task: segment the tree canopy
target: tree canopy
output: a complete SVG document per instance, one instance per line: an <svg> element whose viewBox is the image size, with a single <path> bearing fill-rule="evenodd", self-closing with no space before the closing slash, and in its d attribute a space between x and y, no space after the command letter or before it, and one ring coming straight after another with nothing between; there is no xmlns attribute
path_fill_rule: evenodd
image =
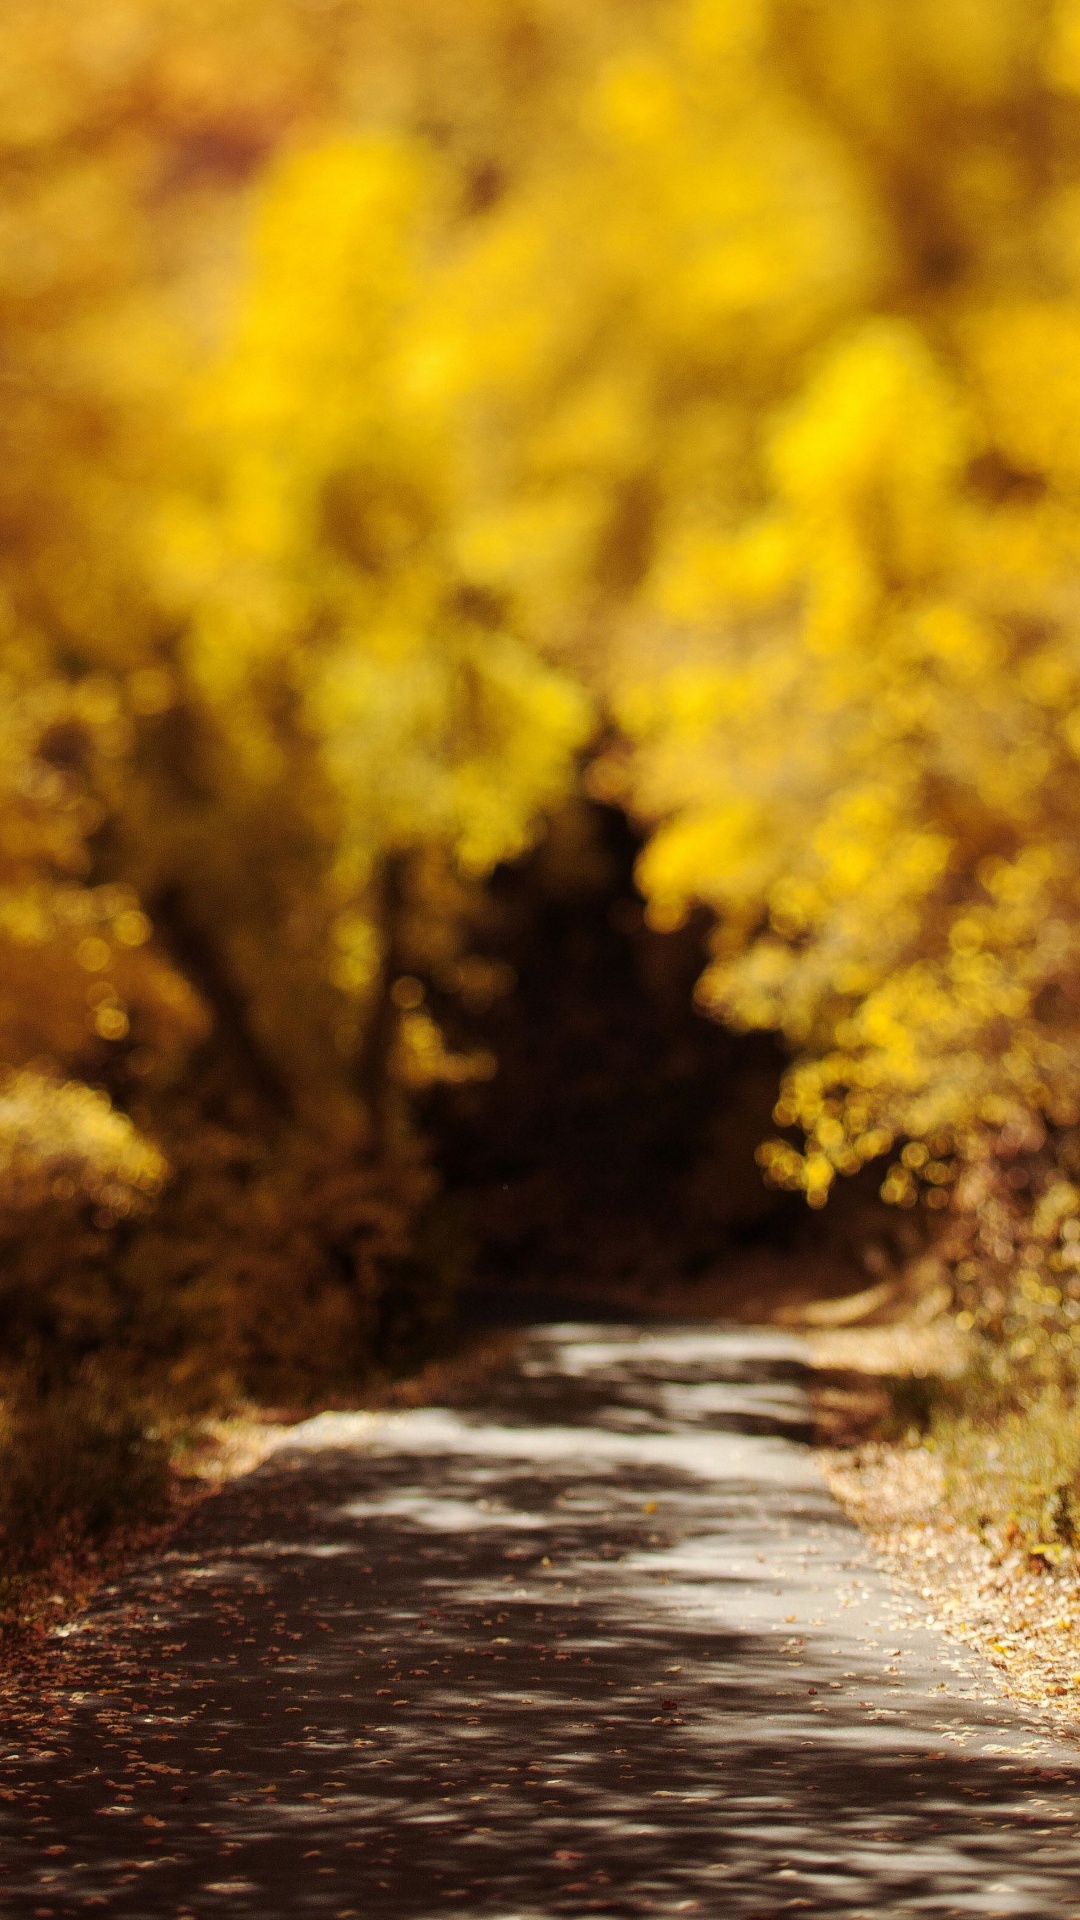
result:
<svg viewBox="0 0 1080 1920"><path fill-rule="evenodd" d="M116 0L84 21L63 5L13 0L0 24L5 211L0 229L0 525L0 1058L0 1185L12 1260L4 1310L15 1340L93 1342L138 1307L169 1378L299 1380L329 1345L354 1367L390 1297L439 1293L422 1235L433 1193L414 1112L422 1088L491 1077L498 1059L456 1040L445 1006L510 983L475 937L487 877L533 845L551 812L580 790L626 808L646 836L637 881L655 929L708 912L712 952L696 1000L721 1022L779 1033L791 1055L762 1167L820 1207L837 1177L879 1161L884 1198L940 1216L973 1312L1022 1248L1026 1288L1068 1342L1063 1296L1080 1222L1080 661L1076 603L1080 478L1080 5L1064 0L639 0L580 9L563 0L327 0ZM67 1248L59 1291L40 1249Z"/></svg>

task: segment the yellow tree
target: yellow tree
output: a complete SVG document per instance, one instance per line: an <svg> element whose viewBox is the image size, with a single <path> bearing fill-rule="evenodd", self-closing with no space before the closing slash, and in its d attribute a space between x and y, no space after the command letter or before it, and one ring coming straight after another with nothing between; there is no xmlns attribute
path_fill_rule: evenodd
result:
<svg viewBox="0 0 1080 1920"><path fill-rule="evenodd" d="M56 969L52 1056L61 1076L91 1076L199 1146L187 1221L131 1257L182 1282L214 1264L188 1231L195 1216L261 1217L260 1260L280 1291L287 1219L303 1222L305 1272L318 1272L320 1193L342 1200L337 1267L380 1206L387 1247L425 1184L396 1201L358 1177L375 1131L407 1162L405 1088L492 1068L447 1046L432 1008L469 978L470 889L525 846L572 777L598 697L622 732L589 777L649 827L639 880L659 927L704 902L717 923L701 1004L733 1024L776 1028L794 1051L765 1164L819 1205L835 1177L888 1153L887 1196L944 1212L959 1173L995 1247L1022 1229L994 1169L1036 1181L1033 1239L1061 1261L1080 1199L1070 1174L1079 1120L1076 819L1080 692L1075 603L1080 316L1080 15L1069 0L694 0L583 10L564 0L337 7L320 22L300 0L114 0L86 37L65 7L16 3L0 25L9 195L0 308L5 368L2 660L19 720L2 810L19 853L0 923L11 957L8 1033L27 1033L29 929ZM63 849L21 818L26 779L68 834ZM218 1050L179 1070L204 1017L177 964L215 1013ZM243 1083L261 1117L246 1132L213 1074ZM38 1041L7 1039L12 1066L37 1058ZM272 1288L234 1271L223 1293Z"/></svg>
<svg viewBox="0 0 1080 1920"><path fill-rule="evenodd" d="M359 1261L373 1293L372 1245L401 1259L405 1222L431 1185L417 1175L392 1197L361 1173L366 1081L382 1055L387 1080L472 1068L450 1058L423 1006L390 1001L392 965L376 904L379 860L400 849L416 864L413 939L456 965L454 856L475 869L516 844L582 725L582 702L466 608L438 613L455 659L442 671L437 638L394 742L369 710L361 654L312 642L312 626L336 617L349 563L302 605L322 553L299 538L265 562L267 597L295 598L296 628L274 614L244 713L227 692L227 606L246 562L243 524L264 509L275 445L313 409L312 432L296 441L295 503L328 496L370 457L361 380L334 446L319 446L322 376L373 373L348 357L349 274L328 226L321 325L287 343L307 258L280 185L281 242L267 241L230 366L249 366L245 402L222 435L220 547L232 557L184 639L191 603L159 577L160 500L176 488L191 423L181 399L231 329L252 184L284 144L338 127L408 127L440 147L462 209L496 199L540 131L539 97L558 97L612 10L577 34L562 0L480 7L466 28L445 5L343 6L318 17L300 0L220 0L194 9L169 0L110 0L88 24L60 3L12 4L0 25L4 218L0 236L0 354L4 370L0 659L8 718L0 751L0 1061L18 1072L0 1124L13 1196L58 1199L68 1185L113 1220L162 1183L161 1139L179 1173L158 1226L80 1267L69 1237L68 1292L100 1293L102 1260L160 1314L160 1346L175 1358L186 1337L162 1296L190 1294L210 1349L227 1350L246 1288L250 1310L233 1343L238 1359L275 1286L283 1298ZM313 1326L303 1366L336 1347L349 1310L341 1296ZM474 697L478 750L453 758L444 735ZM522 759L521 796L502 809L499 746ZM374 646L367 679L394 707L395 670ZM279 753L275 776L254 746L260 701ZM525 61L537 70L527 110L507 113ZM362 1014L374 999L394 1013L364 1042ZM141 1136L88 1082L109 1090L145 1130ZM22 1298L48 1293L44 1255ZM364 202L348 187L364 250ZM214 1043L186 1068L213 1018ZM263 418L252 394L264 378L269 389ZM278 1303L283 1340L297 1316ZM272 301L284 298L275 346Z"/></svg>
<svg viewBox="0 0 1080 1920"><path fill-rule="evenodd" d="M1073 1243L1080 1051L1078 1023L1080 651L1076 622L1080 305L1080 152L1075 137L1078 27L1074 7L800 4L769 7L711 5L685 15L743 27L742 97L796 113L833 162L797 179L781 141L754 150L780 204L823 200L838 165L860 210L844 248L865 279L828 315L791 284L790 349L762 368L763 314L728 373L737 400L750 402L752 431L732 440L709 497L689 485L665 512L611 672L615 707L632 748L604 776L655 826L640 874L656 925L675 925L695 900L716 911L715 957L699 987L702 1005L733 1024L777 1028L796 1053L775 1117L806 1135L763 1148L768 1171L822 1205L834 1177L899 1148L882 1190L890 1200L942 1209L960 1172L959 1205L979 1214L981 1253L1004 1270L1021 1247L1021 1282L1053 1311ZM745 244L760 273L792 263L762 222ZM690 86L684 51L668 69Z"/></svg>
<svg viewBox="0 0 1080 1920"><path fill-rule="evenodd" d="M284 162L265 191L249 282L232 346L205 390L197 425L208 454L205 510L179 499L165 526L175 591L193 610L186 669L235 753L236 775L248 806L284 793L308 837L307 898L294 900L294 957L304 969L321 943L330 1058L372 1065L363 1030L381 1018L396 976L425 961L452 987L459 879L476 879L529 844L542 808L562 793L589 726L589 705L576 683L543 663L459 564L452 544L462 488L452 423L425 376L435 253L447 225L446 186L420 150L385 139L336 142ZM231 954L256 1019L281 1058L302 1013L287 952L270 970L239 922ZM406 1079L466 1070L443 1052L417 986L398 988L397 1064ZM296 1055L326 1058L307 1033Z"/></svg>
<svg viewBox="0 0 1080 1920"><path fill-rule="evenodd" d="M464 479L454 510L454 551L473 588L508 606L537 647L583 673L608 701L627 743L593 769L593 789L630 805L652 829L639 874L655 925L674 927L696 901L716 912L715 958L699 988L702 1005L733 1024L776 1028L797 1054L776 1117L806 1137L765 1148L768 1170L822 1205L835 1176L897 1150L885 1195L942 1211L960 1168L968 1205L981 1198L988 1244L1011 1249L1013 1230L985 1183L1001 1157L1044 1155L1029 1175L1057 1197L1042 1204L1037 1233L1052 1244L1080 1201L1067 1178L1077 1113L1077 646L1075 626L1080 189L1076 8L1020 4L683 0L608 59L582 89L576 122L512 194L460 240L428 315L426 381L455 405Z"/></svg>

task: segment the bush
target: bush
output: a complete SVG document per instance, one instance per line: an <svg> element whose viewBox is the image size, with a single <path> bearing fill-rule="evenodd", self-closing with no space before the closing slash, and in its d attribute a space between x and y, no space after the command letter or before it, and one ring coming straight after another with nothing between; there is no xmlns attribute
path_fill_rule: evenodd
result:
<svg viewBox="0 0 1080 1920"><path fill-rule="evenodd" d="M113 1400L98 1386L71 1386L44 1393L23 1383L8 1402L0 1431L0 1585L80 1543L99 1541L118 1523L160 1518L168 1504L168 1451L165 1441L150 1428L145 1411Z"/></svg>

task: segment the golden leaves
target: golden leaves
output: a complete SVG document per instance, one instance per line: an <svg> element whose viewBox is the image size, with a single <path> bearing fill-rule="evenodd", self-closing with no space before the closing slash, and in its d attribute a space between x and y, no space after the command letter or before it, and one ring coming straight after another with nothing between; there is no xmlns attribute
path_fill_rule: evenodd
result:
<svg viewBox="0 0 1080 1920"><path fill-rule="evenodd" d="M56 935L53 879L82 895L91 834L130 799L127 755L153 731L205 720L218 754L207 782L223 845L200 842L230 966L261 1006L255 1027L288 1052L292 1004L330 998L342 1057L390 982L463 969L460 902L435 889L410 907L412 948L399 954L381 879L401 859L473 882L523 851L569 788L601 707L621 734L590 773L591 791L635 810L649 834L637 871L652 926L673 929L701 902L718 923L698 1002L733 1025L776 1027L798 1054L778 1109L806 1140L767 1148L771 1173L821 1199L832 1180L910 1137L929 1157L887 1175L893 1197L946 1193L952 1153L931 1146L1080 1101L1071 983L1080 961L1078 535L1080 384L1076 159L1045 86L1072 89L1080 15L1071 0L1042 13L1014 0L760 6L757 0L669 0L655 25L597 25L588 58L568 60L549 136L515 156L467 214L460 158L484 107L456 100L441 149L409 130L419 116L387 107L376 133L334 120L321 26L261 8L259 72L244 82L235 8L182 32L153 0L117 1L101 57L122 93L147 60L175 124L205 131L236 91L253 191L214 230L239 279L218 278L210 332L164 299L131 150L105 141L78 180L50 146L72 122L87 48L52 8L12 136L42 159L33 217L0 230L0 322L34 374L20 302L86 297L95 325L48 336L69 389L97 398L105 457L89 462L67 411L17 429L23 596L94 654L52 727L0 730L0 753L22 768L0 810L0 931L8 945L54 949L81 1035L121 1047L170 995L150 982L152 929L137 895ZM400 1075L414 1085L461 1071L433 1013L397 998ZM188 815L153 828L155 885L185 839ZM244 887L256 867L287 904L263 920ZM266 134L313 102L302 143ZM33 21L21 7L8 39L24 65Z"/></svg>

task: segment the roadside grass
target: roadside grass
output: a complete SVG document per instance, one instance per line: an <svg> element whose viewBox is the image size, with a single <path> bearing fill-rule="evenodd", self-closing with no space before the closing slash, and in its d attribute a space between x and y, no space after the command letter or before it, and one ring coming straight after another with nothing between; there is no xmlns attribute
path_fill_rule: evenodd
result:
<svg viewBox="0 0 1080 1920"><path fill-rule="evenodd" d="M907 1327L876 1327L812 1342L819 1367L819 1458L825 1481L922 1612L927 1625L963 1642L987 1662L986 1683L1035 1708L1061 1730L1075 1733L1080 1703L1080 1382L1060 1347L1003 1356L1001 1348L976 1336L957 1342L945 1326L923 1341Z"/></svg>
<svg viewBox="0 0 1080 1920"><path fill-rule="evenodd" d="M818 1380L816 1394L819 1440L830 1447L850 1448L866 1442L893 1447L919 1445L934 1454L942 1501L954 1520L1000 1551L1014 1549L1050 1566L1061 1564L1080 1548L1080 1363L1049 1341L1030 1343L1028 1352L1007 1351L987 1338L960 1329L949 1314L920 1321L917 1315L896 1323L809 1336Z"/></svg>
<svg viewBox="0 0 1080 1920"><path fill-rule="evenodd" d="M72 1610L104 1577L121 1541L142 1543L172 1515L174 1499L168 1438L153 1425L149 1409L98 1383L69 1385L43 1393L25 1378L8 1381L0 1412L0 1635L6 1641L34 1632Z"/></svg>
<svg viewBox="0 0 1080 1920"><path fill-rule="evenodd" d="M1077 1382L1059 1379L1014 1381L1004 1390L977 1362L957 1383L940 1384L931 1400L927 1439L941 1461L943 1498L958 1522L1001 1551L1010 1547L1051 1568L1073 1560L1080 1541L1080 1396Z"/></svg>
<svg viewBox="0 0 1080 1920"><path fill-rule="evenodd" d="M88 1538L100 1537L121 1520L160 1514L168 1498L168 1446L148 1424L145 1411L134 1405L117 1404L98 1388L73 1387L39 1397L24 1392L10 1400L0 1433L0 1532L6 1567L13 1572L39 1558L44 1544L65 1527Z"/></svg>

